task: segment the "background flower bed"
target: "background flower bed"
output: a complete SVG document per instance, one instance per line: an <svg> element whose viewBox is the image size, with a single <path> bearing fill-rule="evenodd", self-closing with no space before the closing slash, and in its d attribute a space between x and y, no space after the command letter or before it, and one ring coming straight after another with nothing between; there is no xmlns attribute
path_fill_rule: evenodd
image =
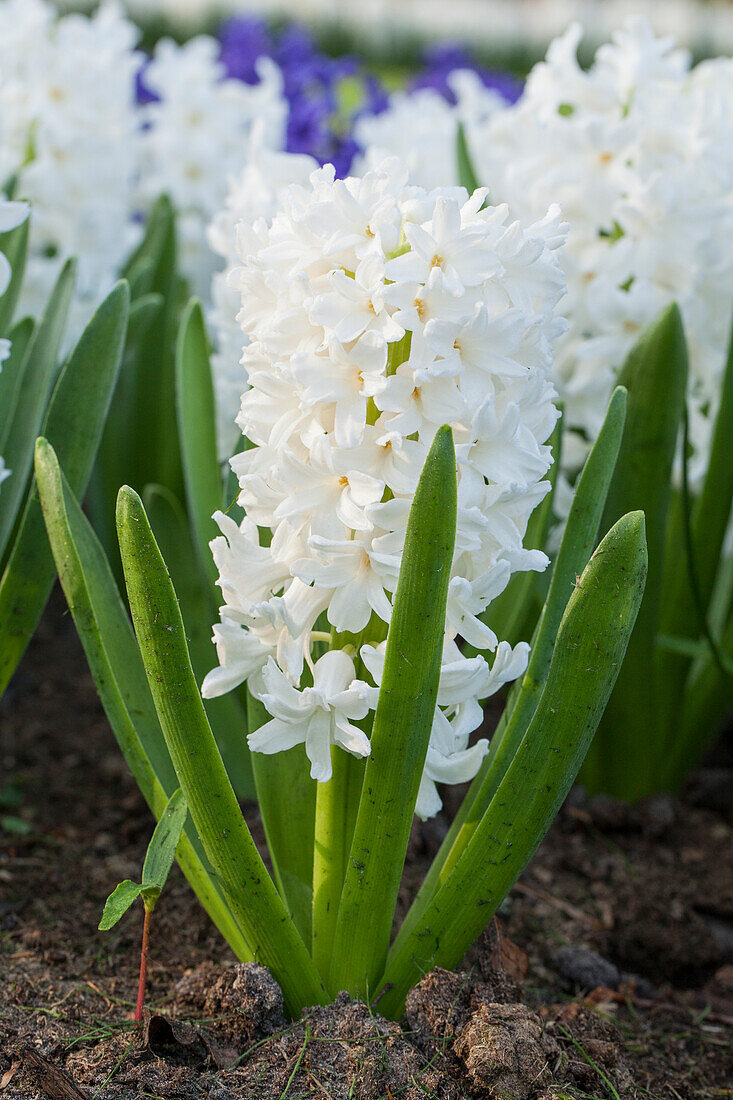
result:
<svg viewBox="0 0 733 1100"><path fill-rule="evenodd" d="M726 928L725 921L730 914L725 899L730 880L729 869L722 863L717 865L717 875L712 888L703 881L706 876L697 872L715 860L710 848L711 844L723 846L730 835L721 831L717 820L703 815L692 820L685 810L673 810L670 818L669 803L660 803L650 812L650 821L643 816L634 818L612 809L604 816L597 806L590 809L583 804L571 807L565 821L570 823L566 834L564 823L559 825L555 833L563 838L553 853L550 848L539 860L538 867L543 873L532 872L518 890L520 912L527 899L535 898L528 910L531 914L538 901L575 922L569 931L551 926L548 932L542 924L531 926L531 922L517 924L513 914L510 918L511 934L517 936L524 945L532 948L534 970L529 972L548 982L545 997L559 997L561 987L555 984L558 967L552 948L542 949L543 937L568 936L573 951L579 942L587 941L625 966L629 966L629 959L633 958L641 973L641 977L659 983L671 978L682 987L689 985L704 987L704 994L691 994L692 1013L698 1017L699 1036L708 1041L708 1029L713 1028L710 1045L714 1054L719 1055L718 1047L726 1041L719 1030L730 1016L727 990L730 975L724 969ZM85 1062L84 1057L65 1059L83 1084L91 1084L93 1090L98 1088L106 1076L114 1071L119 1055L124 1053L124 1047L106 1046L104 1039L98 1055ZM92 834L85 825L81 832L80 847L76 847L74 837L63 831L56 837L62 844L63 852L59 857L59 898L63 900L65 884L72 883L78 889L72 870L66 868L67 853L76 859ZM328 97L333 90L329 82L333 74L340 82L346 77L346 88L351 75L348 62L334 62L313 56L312 60L330 111L334 106L328 103ZM657 1013L664 1010L665 994L657 998L658 988L637 984L635 992L640 996L630 998L634 1009ZM19 829L22 833L29 814L32 826L46 824L41 814L33 819L33 784L26 791L26 801L17 812L7 814L6 825L9 829ZM423 832L418 834L412 850L410 870L413 874L422 867L421 862L434 848L434 840L439 837L440 824L437 833ZM712 1058L705 1056L697 1070L697 1085L710 1089L727 1082L719 1073L728 1073L724 1066L720 1070L720 1062L711 1069ZM35 950L25 956L22 943L20 952L9 952L17 957L16 965L20 967L21 992L28 988L23 968L28 966L29 982L35 981ZM39 947L45 963L54 965L53 927L38 925ZM22 869L24 852L30 851L30 861L36 859L34 846L39 845L41 850L48 841L33 828L27 840L19 842L11 840L11 845L20 843L20 861L16 864ZM671 867L676 867L676 855L682 849L682 864L693 869L689 880L680 876L671 895L668 882ZM119 993L110 984L105 995L111 1003L110 1013L116 1025L124 1032L123 1008L114 999ZM321 135L327 144L322 151L323 158L341 151L348 158L349 148L339 149L339 136L326 132ZM166 1081L168 1070L164 1064L157 1072L159 1079L153 1087L166 1089L187 1089L187 1081L181 1078L173 1085ZM72 951L66 960L58 959L58 963L69 968L63 980L73 975L72 982L77 981L80 970L79 957ZM595 925L579 917L585 903L585 894L588 887L593 900L593 911L599 910L600 916L593 917ZM70 822L81 807L80 799L73 809L66 810L68 790L56 805L59 816ZM619 846L623 854L618 866L603 857L602 852L609 840ZM22 717L28 715L20 703L23 693L22 677L12 690L21 694L10 694L7 702L17 707L16 713ZM26 1071L14 1070L12 1060L6 1069L11 1075L6 1082L8 1089L27 1089L25 1079L19 1076L20 1085L12 1079ZM608 1089L602 1079L588 1078L586 1069L586 1078L563 1081L563 1087L570 1087L582 1079L586 1088ZM626 864L636 865L636 874L649 883L650 894L640 895ZM613 1087L621 1088L625 1080L615 1061L612 1066L604 1062ZM57 1008L50 1007L58 1000L55 989L46 1003L37 1002L29 1007L43 1009L39 1016L49 1020L48 1011L56 1012ZM300 124L309 125L315 122L318 137L317 125L320 121L317 112L298 121L289 138L297 142ZM172 926L189 927L185 906L183 911L172 910L171 920ZM241 66L241 76L247 72L248 57L232 49L231 64ZM19 897L32 895L36 888L34 882L28 884L22 879L16 883ZM96 985L100 974L105 977L104 965L91 962L87 971ZM107 964L111 967L120 967L125 945L124 939L117 942L119 949ZM288 1049L295 1076L291 1080L299 1086L296 1063L299 1047ZM286 33L274 48L275 52L282 49L282 42L299 47L297 34L288 38ZM604 970L594 974L594 981L600 978L613 984L616 977L613 971ZM596 878L596 868L603 869L603 873L611 876L613 884L609 892L609 887ZM577 835L584 837L586 832L591 839L587 853L582 840L578 851L572 838ZM81 913L78 922L86 941L91 925ZM530 988L524 993L531 1005L538 1006L542 1000L534 997ZM429 80L441 81L441 66L438 62ZM643 896L644 904L637 903L639 921L630 905L638 896ZM122 780L119 785L120 796L130 799L129 789ZM37 912L32 902L26 906L25 912L30 912L30 922L35 921ZM693 889L699 890L706 885L708 890L692 904ZM700 911L702 907L707 918L712 913L719 926L715 929ZM654 915L653 923L646 920L643 910L647 905ZM19 935L29 934L29 946L33 948L32 929L25 928ZM689 998L683 997L681 1001L673 994L672 1003L685 1006ZM665 869L659 876L651 868L652 861ZM97 850L102 857L109 850L102 841ZM178 975L171 972L167 979L169 990ZM660 827L668 829L666 838L655 835ZM614 909L623 914L624 921L614 921ZM126 804L134 818L135 811L133 799ZM579 869L579 877L571 881L564 876L570 873L575 874ZM89 1022L83 1019L87 1009L83 1005L80 1014L83 1026ZM39 661L54 660L52 649L49 656L38 657ZM53 778L67 784L65 772ZM36 688L31 674L28 684L31 693ZM37 781L37 789L47 782L45 775ZM11 1034L12 1049L17 1050L16 1036ZM95 823L95 828L104 827L105 820L102 814L102 820ZM616 1004L613 997L606 997L604 1004ZM12 751L9 760L9 769L15 767ZM14 717L9 716L9 728L12 734ZM90 895L97 888L91 880L89 889ZM296 87L293 93L295 103L300 93ZM700 1051L693 1049L690 1056L695 1059ZM47 725L51 729L57 718L50 716L52 720ZM51 975L53 986L59 974L55 973ZM194 930L200 926L194 920L190 926ZM181 947L184 952L191 946L185 942ZM27 865L32 876L34 866L32 862ZM70 679L76 683L76 674L72 671ZM643 854L637 858L637 848L643 849ZM649 938L657 935L656 946ZM73 945L75 940L71 935L67 942ZM123 862L127 857L126 851L120 855ZM70 709L75 713L77 708L72 702ZM639 846L636 842L640 835L643 841ZM85 727L80 736L85 737L87 731ZM39 1033L34 1032L37 1046ZM653 856L647 863L647 856L653 852ZM652 1002L651 1006L644 1004L645 1000ZM664 1056L670 1061L670 1056L666 1051ZM123 873L130 869L126 863ZM101 798L95 805L103 805ZM10 791L9 802L14 799ZM102 1076L93 1077L100 1071ZM597 1041L606 1041L596 1036ZM640 1053L632 1049L631 1054Z"/></svg>

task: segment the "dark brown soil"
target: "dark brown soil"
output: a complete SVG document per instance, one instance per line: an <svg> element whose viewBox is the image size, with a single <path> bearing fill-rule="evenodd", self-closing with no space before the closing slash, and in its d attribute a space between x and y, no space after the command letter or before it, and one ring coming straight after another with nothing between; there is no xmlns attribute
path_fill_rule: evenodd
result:
<svg viewBox="0 0 733 1100"><path fill-rule="evenodd" d="M502 908L501 925L491 925L457 974L435 971L411 994L401 1027L342 995L332 1007L307 1010L296 1024L285 1022L280 992L265 970L238 966L175 870L155 914L150 960L149 1013L142 1033L130 1020L137 978L140 916L134 909L110 934L96 931L105 897L118 880L137 877L152 823L106 724L69 617L58 594L0 708L0 1016L0 1100L121 1100L143 1096L185 1100L422 1099L552 1100L571 1097L680 1099L733 1097L733 761L719 751L715 764L701 771L681 801L657 798L634 809L574 792L529 868ZM403 909L446 830L441 817L414 831L400 900ZM247 814L259 836L255 809Z"/></svg>

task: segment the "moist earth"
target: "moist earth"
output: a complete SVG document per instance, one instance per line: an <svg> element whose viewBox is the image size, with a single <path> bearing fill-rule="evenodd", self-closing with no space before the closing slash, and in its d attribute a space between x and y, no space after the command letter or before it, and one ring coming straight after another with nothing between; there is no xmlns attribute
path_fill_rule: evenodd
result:
<svg viewBox="0 0 733 1100"><path fill-rule="evenodd" d="M96 931L104 900L117 881L137 876L153 824L122 759L100 706L70 619L57 592L24 661L0 706L0 1100L124 1100L141 1097L191 1100L276 1100L327 1097L337 1100L462 1100L563 1100L567 1098L679 1100L733 1097L733 753L728 736L678 799L655 798L631 807L575 789L527 870L457 972L433 971L410 993L402 1022L383 1020L378 1009L341 994L331 1006L310 1008L295 1022L285 1020L281 991L265 968L236 962L175 869L153 916L147 1012L142 1029L132 1024L141 919L135 908L109 934ZM462 791L448 792L446 812L413 830L398 907L402 916L443 836ZM255 839L264 844L256 807L244 806Z"/></svg>

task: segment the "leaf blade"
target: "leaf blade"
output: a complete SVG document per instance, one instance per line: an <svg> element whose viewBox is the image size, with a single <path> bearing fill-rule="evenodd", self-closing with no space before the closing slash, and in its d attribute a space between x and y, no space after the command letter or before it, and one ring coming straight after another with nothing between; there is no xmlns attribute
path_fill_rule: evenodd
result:
<svg viewBox="0 0 733 1100"><path fill-rule="evenodd" d="M455 451L450 427L439 428L423 468L409 516L404 550L388 637L383 675L355 829L339 909L332 954L331 988L366 993L373 986L386 957L395 902L435 710L443 644L448 586L455 541L457 502Z"/></svg>
<svg viewBox="0 0 733 1100"><path fill-rule="evenodd" d="M269 967L282 988L288 1010L296 1014L305 1004L322 1003L326 994L310 957L263 864L237 802L206 717L201 697L191 668L182 620L174 591L138 495L125 486L118 497L118 527L123 564L135 629L160 723L193 819L212 868L226 893L233 914L256 958Z"/></svg>
<svg viewBox="0 0 733 1100"><path fill-rule="evenodd" d="M98 930L107 931L114 927L124 915L137 898L142 894L143 886L128 879L120 882L106 900L102 917L98 926Z"/></svg>

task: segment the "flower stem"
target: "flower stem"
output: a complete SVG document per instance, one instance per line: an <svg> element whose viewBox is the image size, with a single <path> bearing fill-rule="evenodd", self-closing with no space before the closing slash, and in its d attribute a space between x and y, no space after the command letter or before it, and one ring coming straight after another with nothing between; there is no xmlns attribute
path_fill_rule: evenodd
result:
<svg viewBox="0 0 733 1100"><path fill-rule="evenodd" d="M137 999L135 1013L135 1022L141 1023L142 1019L144 1003L147 974L148 953L150 924L153 909L145 905L144 908L144 918L141 951L140 967Z"/></svg>
<svg viewBox="0 0 733 1100"><path fill-rule="evenodd" d="M313 904L312 953L315 964L324 979L329 973L335 926L355 821L358 809L364 772L364 762L336 746L331 748L333 774L328 782L317 784L313 878Z"/></svg>

